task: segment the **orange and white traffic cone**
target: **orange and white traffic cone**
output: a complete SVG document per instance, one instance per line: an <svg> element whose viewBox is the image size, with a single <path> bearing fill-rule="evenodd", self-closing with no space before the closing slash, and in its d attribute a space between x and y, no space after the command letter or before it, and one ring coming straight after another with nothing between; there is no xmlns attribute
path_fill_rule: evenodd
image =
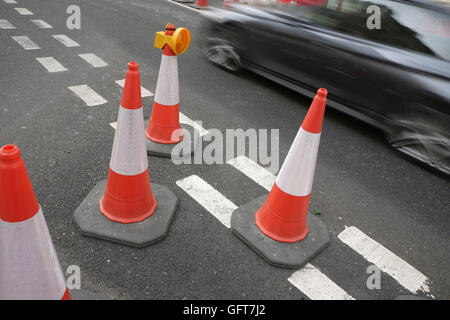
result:
<svg viewBox="0 0 450 320"><path fill-rule="evenodd" d="M233 232L270 263L277 266L292 268L300 268L313 258L329 244L328 230L319 218L308 214L309 203L325 108L327 92L325 89L319 89L295 139L290 149L282 167L268 196L257 199L235 210L231 222Z"/></svg>
<svg viewBox="0 0 450 320"><path fill-rule="evenodd" d="M141 247L156 242L166 236L177 206L177 199L173 193L165 187L150 182L148 163L145 145L143 109L142 108L140 78L137 62L130 62L128 66L114 140L110 163L110 167L107 180L100 181L89 194L74 213L74 219L83 234L129 245Z"/></svg>
<svg viewBox="0 0 450 320"><path fill-rule="evenodd" d="M26 300L32 299L59 300L67 300L71 299L53 244L42 210L37 200L18 147L14 145L5 145L0 150L0 300L11 300L15 299Z"/></svg>
<svg viewBox="0 0 450 320"><path fill-rule="evenodd" d="M195 7L201 9L207 8L208 6L208 0L197 0L195 4Z"/></svg>
<svg viewBox="0 0 450 320"><path fill-rule="evenodd" d="M193 153L195 148L194 138L195 130L190 126L180 123L179 111L180 107L179 88L178 65L177 55L184 53L190 42L190 34L188 30L184 28L175 28L172 24L168 23L164 32L156 32L155 47L163 50L162 58L158 76L152 112L145 134L147 138L146 144L148 154L153 155L167 157L172 157L172 151L176 145L180 143L177 149L183 152L179 157L184 157Z"/></svg>

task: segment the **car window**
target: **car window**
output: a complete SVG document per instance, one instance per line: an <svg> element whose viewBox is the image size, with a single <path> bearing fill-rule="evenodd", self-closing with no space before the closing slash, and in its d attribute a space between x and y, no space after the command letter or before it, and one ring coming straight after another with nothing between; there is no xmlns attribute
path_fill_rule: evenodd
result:
<svg viewBox="0 0 450 320"><path fill-rule="evenodd" d="M327 4L313 5L301 5L293 7L286 7L290 14L314 24L340 32L394 46L438 57L450 61L450 14L436 11L406 3L387 0L329 0ZM368 29L367 20L372 13L367 13L367 8L372 5L376 5L380 10L380 29Z"/></svg>

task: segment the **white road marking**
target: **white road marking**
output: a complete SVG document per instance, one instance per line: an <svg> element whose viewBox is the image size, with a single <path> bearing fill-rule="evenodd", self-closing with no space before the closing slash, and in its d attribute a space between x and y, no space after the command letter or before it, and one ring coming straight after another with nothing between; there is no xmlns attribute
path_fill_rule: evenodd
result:
<svg viewBox="0 0 450 320"><path fill-rule="evenodd" d="M287 280L311 299L314 300L354 300L354 298L347 293L314 266L308 263L301 269L293 273Z"/></svg>
<svg viewBox="0 0 450 320"><path fill-rule="evenodd" d="M33 13L29 10L26 8L14 8L19 14L24 15L33 15Z"/></svg>
<svg viewBox="0 0 450 320"><path fill-rule="evenodd" d="M79 44L67 36L63 34L61 35L52 35L53 39L54 38L63 44L64 46L69 47L76 47L80 46Z"/></svg>
<svg viewBox="0 0 450 320"><path fill-rule="evenodd" d="M347 293L334 282L312 265L308 264L292 274L288 280L296 287L311 299L314 300L354 300L354 298ZM226 162L233 166L261 186L270 191L276 179L276 176L247 157L243 156L239 156Z"/></svg>
<svg viewBox="0 0 450 320"><path fill-rule="evenodd" d="M155 95L153 93L146 89L141 86L141 96L142 98L151 96ZM125 79L120 79L122 80L117 80L115 81L117 84L123 88L124 87Z"/></svg>
<svg viewBox="0 0 450 320"><path fill-rule="evenodd" d="M2 19L0 21L0 29L16 29L8 20Z"/></svg>
<svg viewBox="0 0 450 320"><path fill-rule="evenodd" d="M275 175L259 165L249 158L245 156L239 156L226 162L231 165L237 169L267 190L270 191L276 179Z"/></svg>
<svg viewBox="0 0 450 320"><path fill-rule="evenodd" d="M39 20L40 19L36 20L29 20L38 27L42 29L49 29L53 28L52 26L43 20Z"/></svg>
<svg viewBox="0 0 450 320"><path fill-rule="evenodd" d="M115 129L117 128L117 122L113 122L109 124L111 125L110 126Z"/></svg>
<svg viewBox="0 0 450 320"><path fill-rule="evenodd" d="M42 64L48 71L49 72L59 72L66 71L67 69L55 59L52 57L41 57L35 59Z"/></svg>
<svg viewBox="0 0 450 320"><path fill-rule="evenodd" d="M16 41L16 42L26 50L32 50L41 49L40 47L29 38L26 36L12 36L12 39Z"/></svg>
<svg viewBox="0 0 450 320"><path fill-rule="evenodd" d="M198 13L202 14L203 13L199 10L189 6L185 5L181 3L176 2L171 0L168 0L168 2L182 7L185 8L189 9Z"/></svg>
<svg viewBox="0 0 450 320"><path fill-rule="evenodd" d="M80 85L78 86L73 86L67 87L73 92L87 104L87 106L94 106L101 105L108 102L106 100L87 85Z"/></svg>
<svg viewBox="0 0 450 320"><path fill-rule="evenodd" d="M96 55L92 53L87 53L83 54L79 54L79 56L91 65L96 68L108 66L108 63L107 63Z"/></svg>
<svg viewBox="0 0 450 320"><path fill-rule="evenodd" d="M10 4L16 4L18 3L14 0L4 0L5 3Z"/></svg>
<svg viewBox="0 0 450 320"><path fill-rule="evenodd" d="M429 281L427 277L389 250L365 234L355 226L347 227L347 228L338 235L339 239L361 255L368 261L376 265L381 270L388 274L401 284L406 289L414 293L420 290L428 294L430 290L428 285Z"/></svg>
<svg viewBox="0 0 450 320"><path fill-rule="evenodd" d="M180 112L179 115L180 124L181 123L186 124L191 126L199 132L200 137L201 137L209 133L209 131L204 128L197 122L195 122L187 116Z"/></svg>
<svg viewBox="0 0 450 320"><path fill-rule="evenodd" d="M205 181L196 175L193 175L177 181L176 184L193 198L203 207L223 224L228 228L230 228L231 216L232 212L237 209L236 205Z"/></svg>

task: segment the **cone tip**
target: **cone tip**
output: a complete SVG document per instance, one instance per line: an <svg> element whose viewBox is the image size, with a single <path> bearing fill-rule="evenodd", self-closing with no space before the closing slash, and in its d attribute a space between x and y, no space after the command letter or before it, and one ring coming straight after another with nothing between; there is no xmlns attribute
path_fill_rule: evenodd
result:
<svg viewBox="0 0 450 320"><path fill-rule="evenodd" d="M128 63L128 70L134 71L138 71L138 67L139 67L138 63L134 61L132 61Z"/></svg>
<svg viewBox="0 0 450 320"><path fill-rule="evenodd" d="M13 144L9 144L4 146L0 149L0 160L10 160L15 159L20 157L20 149L15 145Z"/></svg>
<svg viewBox="0 0 450 320"><path fill-rule="evenodd" d="M319 90L318 88L317 95L320 97L326 97L328 92L327 91L325 88L320 88Z"/></svg>

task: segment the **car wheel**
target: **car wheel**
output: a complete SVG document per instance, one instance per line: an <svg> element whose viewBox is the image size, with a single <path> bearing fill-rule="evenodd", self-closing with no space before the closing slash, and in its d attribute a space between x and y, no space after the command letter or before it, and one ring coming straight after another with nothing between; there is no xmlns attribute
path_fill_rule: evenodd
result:
<svg viewBox="0 0 450 320"><path fill-rule="evenodd" d="M390 121L390 129L385 132L385 136L390 144L399 151L431 166L446 174L450 174L450 134L447 129L442 128L436 121L418 115L399 118Z"/></svg>
<svg viewBox="0 0 450 320"><path fill-rule="evenodd" d="M242 69L242 60L240 52L238 48L229 38L224 32L215 32L208 35L206 45L205 54L208 60L214 64L222 67L230 71L236 72Z"/></svg>

